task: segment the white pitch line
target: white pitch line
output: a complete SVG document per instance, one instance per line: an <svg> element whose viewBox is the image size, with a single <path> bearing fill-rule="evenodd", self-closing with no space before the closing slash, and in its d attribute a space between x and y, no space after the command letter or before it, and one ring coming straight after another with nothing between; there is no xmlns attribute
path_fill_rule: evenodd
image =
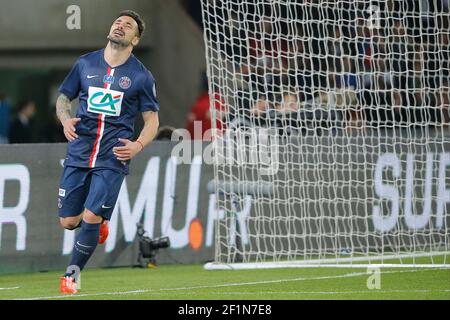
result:
<svg viewBox="0 0 450 320"><path fill-rule="evenodd" d="M11 287L7 288L0 288L0 290L13 290L21 288L19 287Z"/></svg>
<svg viewBox="0 0 450 320"><path fill-rule="evenodd" d="M436 290L425 290L427 289L419 290L374 290L376 289L370 290L365 291L321 291L317 292L311 291L310 292L306 291L298 291L300 292L295 291L285 292L275 291L253 292L212 292L207 294L224 295L251 295L258 294L256 295L278 294L295 295L318 294L327 295L327 294L331 295L352 294L362 294L385 293L428 293L449 292L450 294L450 289ZM190 292L189 294L194 294L192 295L201 294L205 295L203 293Z"/></svg>
<svg viewBox="0 0 450 320"><path fill-rule="evenodd" d="M154 293L166 291L180 291L200 289L218 288L227 287L263 284L277 283L297 281L314 280L331 279L353 277L357 276L366 275L366 273L351 273L338 276L329 276L306 278L283 279L251 282L235 283L231 283L216 285L209 285L189 287L170 288L150 289L136 290L120 292L110 292L87 294L63 295L43 297L30 298L26 298L22 300L34 300L49 299L68 298L85 297L107 295L124 295L128 294L149 293Z"/></svg>
<svg viewBox="0 0 450 320"><path fill-rule="evenodd" d="M440 292L444 293L449 292L450 294L450 289L434 290L425 290L427 289L419 290L375 290L377 289L369 290L364 291L291 291L287 292L279 291L267 291L241 292L237 291L221 292L208 292L207 295L268 295L273 294L296 295L318 294L325 295L331 295L354 294L362 294L385 293L440 293ZM169 295L173 293L167 292L158 292L153 291L151 292L147 292L147 294ZM185 294L188 295L205 295L205 292L191 292Z"/></svg>
<svg viewBox="0 0 450 320"><path fill-rule="evenodd" d="M321 291L317 292L313 291L307 292L309 291L302 291L296 292L298 291L282 292L278 291L250 292L213 292L207 294L217 294L234 295L238 294L247 295L256 294L260 295L271 294L290 294L294 295L301 294L331 294L329 295L338 294L361 294L384 293L429 293L446 292L450 292L450 289L434 290L425 290L427 289L419 290L375 290L377 289L369 290L364 291ZM192 294L197 294L195 293L189 293Z"/></svg>
<svg viewBox="0 0 450 320"><path fill-rule="evenodd" d="M337 279L363 276L367 276L368 272L362 272L358 273L350 273L341 275L333 276L307 277L284 279L260 281L251 282L229 283L214 285L208 285L188 287L170 288L150 289L146 289L127 291L107 292L99 293L85 294L63 295L17 299L14 300L35 300L58 299L62 299L84 297L91 297L98 296L138 294L145 293L161 293L165 291L181 291L201 289L207 289L242 286L256 285L288 282L305 281L318 280ZM429 269L407 270L384 271L380 274L401 273L405 273L429 271L444 270L449 270L447 269L441 269L431 268Z"/></svg>

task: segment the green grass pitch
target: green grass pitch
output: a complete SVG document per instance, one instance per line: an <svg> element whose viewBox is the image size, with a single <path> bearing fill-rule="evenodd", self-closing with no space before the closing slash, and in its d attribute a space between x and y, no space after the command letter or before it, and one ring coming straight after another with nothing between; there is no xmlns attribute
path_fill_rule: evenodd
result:
<svg viewBox="0 0 450 320"><path fill-rule="evenodd" d="M169 299L190 300L194 299L235 300L257 299L255 300L292 299L436 299L450 300L450 269L425 269L381 268L380 289L368 289L367 284L369 276L367 269L315 268L226 271L205 271L202 265L162 265L154 269L125 268L87 269L82 272L81 290L76 295L60 295L59 290L59 280L60 272L47 272L0 275L0 299L130 299L139 300L143 299L162 300Z"/></svg>

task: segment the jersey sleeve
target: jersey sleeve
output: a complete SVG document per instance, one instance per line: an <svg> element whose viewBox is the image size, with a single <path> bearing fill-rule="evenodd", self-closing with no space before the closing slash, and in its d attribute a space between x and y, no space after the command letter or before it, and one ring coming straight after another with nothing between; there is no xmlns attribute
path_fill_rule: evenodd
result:
<svg viewBox="0 0 450 320"><path fill-rule="evenodd" d="M139 96L139 108L140 112L151 111L158 112L160 107L156 97L156 84L154 79L150 73L148 73L143 82L143 85L140 91Z"/></svg>
<svg viewBox="0 0 450 320"><path fill-rule="evenodd" d="M69 73L64 80L59 89L60 92L65 95L71 100L75 99L78 95L81 87L81 75L80 77L81 69L81 64L80 60L77 60L77 61L74 65Z"/></svg>

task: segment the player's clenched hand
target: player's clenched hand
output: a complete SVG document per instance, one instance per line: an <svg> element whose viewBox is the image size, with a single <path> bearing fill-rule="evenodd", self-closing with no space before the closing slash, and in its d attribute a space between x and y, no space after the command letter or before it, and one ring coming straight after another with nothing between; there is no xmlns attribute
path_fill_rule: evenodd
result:
<svg viewBox="0 0 450 320"><path fill-rule="evenodd" d="M127 139L123 139L119 138L119 141L124 144L124 146L116 147L113 148L113 152L116 157L119 161L123 161L132 159L134 156L142 150L142 145L138 142L134 142Z"/></svg>
<svg viewBox="0 0 450 320"><path fill-rule="evenodd" d="M68 141L72 141L79 137L78 136L75 132L76 131L75 126L81 119L79 118L71 118L69 119L68 119L63 122L64 134Z"/></svg>

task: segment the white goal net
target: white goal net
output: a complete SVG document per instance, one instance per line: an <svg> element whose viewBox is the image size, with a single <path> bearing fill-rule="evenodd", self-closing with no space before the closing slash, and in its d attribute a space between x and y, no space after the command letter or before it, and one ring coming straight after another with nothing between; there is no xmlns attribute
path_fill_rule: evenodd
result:
<svg viewBox="0 0 450 320"><path fill-rule="evenodd" d="M212 119L214 148L214 180L210 186L215 198L217 217L215 228L215 260L208 268L323 266L359 266L377 263L382 266L450 266L450 195L449 0L388 0L384 1L332 0L203 0L202 4Z"/></svg>

